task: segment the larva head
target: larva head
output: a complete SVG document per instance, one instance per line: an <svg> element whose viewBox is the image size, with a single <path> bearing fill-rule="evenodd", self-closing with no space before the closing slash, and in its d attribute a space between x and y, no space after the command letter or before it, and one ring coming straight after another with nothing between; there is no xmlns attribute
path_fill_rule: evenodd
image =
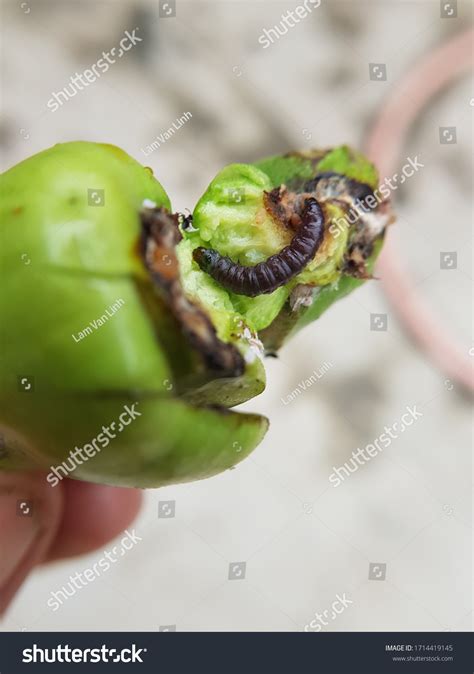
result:
<svg viewBox="0 0 474 674"><path fill-rule="evenodd" d="M207 249L203 247L198 247L193 250L193 260L199 265L200 269L207 273L210 269L214 262L216 258L215 252L211 249Z"/></svg>

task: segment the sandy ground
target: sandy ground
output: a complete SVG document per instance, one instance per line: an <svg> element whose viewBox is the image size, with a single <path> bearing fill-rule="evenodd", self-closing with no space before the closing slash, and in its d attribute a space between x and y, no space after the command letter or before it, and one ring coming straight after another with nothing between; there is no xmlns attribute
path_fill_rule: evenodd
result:
<svg viewBox="0 0 474 674"><path fill-rule="evenodd" d="M93 565L104 551L39 570L26 584L4 622L4 629L49 630L157 630L166 626L180 630L299 630L327 609L325 630L466 630L471 628L472 448L469 401L409 342L375 280L335 306L318 322L299 334L277 360L268 360L268 390L244 407L268 415L272 426L263 444L239 468L207 481L149 491L135 531L142 539L104 575L72 596L54 613L45 602L75 573ZM423 54L470 23L473 5L458 1L457 18L441 19L439 1L326 1L266 49L257 41L262 32L278 24L282 13L298 5L294 2L177 1L176 15L159 19L158 2L58 2L2 2L7 28L4 32L3 93L0 139L2 169L56 142L83 139L115 143L152 168L166 186L177 210L192 205L221 166L295 148L349 143L360 148L378 107L396 80ZM399 223L389 231L431 307L468 351L471 346L471 223L472 89L464 79L443 93L418 121L400 159L418 156L425 166L394 194ZM124 31L138 28L143 40L93 84L52 113L46 102L78 71L83 71L120 40ZM328 481L334 466L341 466L359 446L364 448L415 404L422 415L383 451L336 487ZM145 158L143 149L187 110L193 116L171 139ZM289 394L325 362L332 365L319 380L288 403ZM370 313L387 313L387 331L370 331ZM386 64L386 81L369 81L369 63ZM439 126L456 127L457 144L439 143ZM457 251L457 269L439 269L442 251ZM159 501L176 501L174 518L158 518ZM348 600L341 614L332 616L331 606L338 596ZM229 581L229 567L238 576Z"/></svg>

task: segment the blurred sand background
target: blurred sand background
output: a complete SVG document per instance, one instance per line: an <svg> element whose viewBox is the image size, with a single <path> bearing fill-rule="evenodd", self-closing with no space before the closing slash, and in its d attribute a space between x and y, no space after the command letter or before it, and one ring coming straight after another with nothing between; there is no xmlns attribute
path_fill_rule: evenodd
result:
<svg viewBox="0 0 474 674"><path fill-rule="evenodd" d="M135 531L144 539L98 580L79 591L54 613L45 605L51 593L102 556L102 551L40 570L29 579L3 623L2 629L51 630L153 630L172 625L178 630L300 630L343 593L353 602L323 630L471 630L472 446L469 400L408 340L375 280L333 307L321 320L298 335L277 360L267 360L267 392L244 406L271 418L269 435L252 456L234 470L207 481L149 491ZM472 4L458 1L456 18L441 19L439 1L326 1L266 50L257 38L300 2L177 1L176 16L159 18L159 2L123 0L95 1L3 0L2 110L0 140L2 170L53 143L80 139L115 143L151 168L166 187L176 210L192 206L218 170L231 161L247 161L292 149L348 143L361 148L378 107L395 82L422 55L472 22ZM421 116L399 158L418 156L426 166L394 194L399 221L390 232L429 304L467 351L471 348L472 252L472 87L466 78L447 89ZM53 113L45 106L50 97L120 40L124 31L138 28L142 40L100 78ZM373 441L412 404L424 415L386 450L334 489L327 479L332 470L349 459L352 451ZM147 158L141 150L188 110L193 118ZM332 365L325 375L292 402L284 404L293 389L327 361ZM446 146L439 142L439 126L456 126L458 143ZM387 81L369 81L369 62L386 63ZM440 270L440 252L457 251L458 269ZM387 313L388 331L370 331L370 313ZM158 501L175 500L176 517L158 518ZM246 561L245 579L228 580L229 563ZM385 564L385 580L369 580L370 563Z"/></svg>

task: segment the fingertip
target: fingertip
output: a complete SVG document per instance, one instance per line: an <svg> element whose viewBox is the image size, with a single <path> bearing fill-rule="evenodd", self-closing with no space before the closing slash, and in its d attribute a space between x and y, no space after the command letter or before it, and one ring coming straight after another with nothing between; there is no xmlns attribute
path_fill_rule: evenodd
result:
<svg viewBox="0 0 474 674"><path fill-rule="evenodd" d="M18 589L33 568L44 559L50 546L56 535L60 523L63 501L63 488L53 489L47 482L43 473L0 473L0 526L1 538L0 573L0 614L4 613Z"/></svg>
<svg viewBox="0 0 474 674"><path fill-rule="evenodd" d="M48 553L47 561L84 554L102 546L120 534L135 518L139 512L142 500L141 490L126 488L106 486L72 480L65 480L63 485L65 497L63 513L57 535Z"/></svg>

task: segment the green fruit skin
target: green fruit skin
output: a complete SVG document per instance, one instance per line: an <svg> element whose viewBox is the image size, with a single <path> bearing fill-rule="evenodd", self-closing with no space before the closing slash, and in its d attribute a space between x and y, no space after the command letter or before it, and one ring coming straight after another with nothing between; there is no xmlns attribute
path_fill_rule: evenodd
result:
<svg viewBox="0 0 474 674"><path fill-rule="evenodd" d="M0 176L0 218L2 237L0 260L3 282L0 292L2 355L0 363L0 431L4 440L0 450L0 469L45 468L63 462L74 448L88 442L99 433L102 426L117 418L126 402L139 401L142 414L105 447L71 474L74 478L128 486L152 486L202 478L233 466L260 442L268 425L263 417L204 409L174 397L179 392L174 377L173 355L163 345L174 341L172 324L166 323L166 336L158 313L148 311L142 287L151 288L136 246L140 231L139 212L145 199L170 209L169 198L152 173L115 146L82 142L59 144L24 161ZM214 403L216 395L208 381L208 394L200 397L199 404ZM20 381L23 377L34 378L34 390L24 391ZM240 403L240 393L227 397L230 404ZM261 380L253 389L262 390ZM176 340L182 339L176 327ZM251 397L251 384L245 394Z"/></svg>
<svg viewBox="0 0 474 674"><path fill-rule="evenodd" d="M232 467L248 456L263 438L268 427L268 421L261 416L195 406L172 396L138 392L134 395L130 393L71 395L39 397L36 392L28 395L37 400L24 406L19 398L28 394L17 393L8 415L9 426L4 428L7 445L11 450L11 456L0 463L0 469L10 470L30 468L40 469L53 474L105 484L140 488L155 487L210 477ZM120 417L126 407L141 415L132 420L126 413L125 426L120 430ZM100 438L104 425L113 436L106 447ZM98 450L93 457L84 460L86 448ZM72 473L59 467L64 461L67 467L76 466ZM71 452L76 454L75 462L71 464Z"/></svg>

